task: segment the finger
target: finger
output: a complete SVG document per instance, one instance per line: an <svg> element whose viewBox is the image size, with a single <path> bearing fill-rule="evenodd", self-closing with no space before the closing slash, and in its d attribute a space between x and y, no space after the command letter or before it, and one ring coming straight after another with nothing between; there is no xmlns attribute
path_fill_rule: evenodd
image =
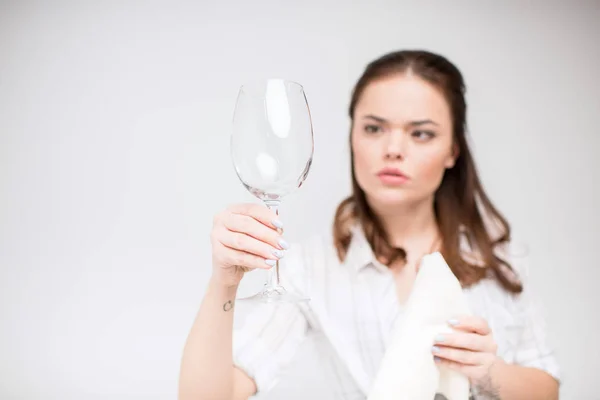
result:
<svg viewBox="0 0 600 400"><path fill-rule="evenodd" d="M434 356L434 360L437 365L444 366L468 376L467 372L475 367L470 366L459 363L449 360L441 358L437 356Z"/></svg>
<svg viewBox="0 0 600 400"><path fill-rule="evenodd" d="M461 317L454 318L448 321L449 325L456 329L471 332L478 333L482 335L487 335L491 333L491 330L486 320L480 317L474 316L459 316Z"/></svg>
<svg viewBox="0 0 600 400"><path fill-rule="evenodd" d="M256 269L271 269L276 263L275 257L266 258L249 253L224 246L221 252L221 262L228 266L239 266L249 270Z"/></svg>
<svg viewBox="0 0 600 400"><path fill-rule="evenodd" d="M435 360L436 365L446 367L450 369L458 372L467 377L471 379L479 375L480 373L479 371L480 367L476 366L465 365L454 361L443 359L438 357L434 357L434 362Z"/></svg>
<svg viewBox="0 0 600 400"><path fill-rule="evenodd" d="M246 203L244 204L236 204L229 207L228 209L231 213L248 216L253 218L258 221L264 225L272 228L276 230L279 229L283 229L283 225L279 217L275 212L264 206L256 204L250 203Z"/></svg>
<svg viewBox="0 0 600 400"><path fill-rule="evenodd" d="M484 336L479 334L460 331L456 331L453 333L446 333L438 335L434 338L435 344L450 347L474 351L485 351L492 347L488 342L492 341L491 336Z"/></svg>
<svg viewBox="0 0 600 400"><path fill-rule="evenodd" d="M243 234L270 245L280 250L284 250L289 247L288 243L282 239L278 231L261 223L252 217L247 215L230 213L224 216L222 222L225 228L226 228L230 231ZM234 245L233 247L239 250L247 250Z"/></svg>
<svg viewBox="0 0 600 400"><path fill-rule="evenodd" d="M456 362L461 364L468 365L480 365L483 363L484 357L482 356L486 353L477 352L438 345L432 347L432 353L436 356L443 359Z"/></svg>
<svg viewBox="0 0 600 400"><path fill-rule="evenodd" d="M241 233L228 231L218 237L220 243L227 248L260 257L264 259L269 259L274 260L282 258L284 254L282 250L248 235Z"/></svg>

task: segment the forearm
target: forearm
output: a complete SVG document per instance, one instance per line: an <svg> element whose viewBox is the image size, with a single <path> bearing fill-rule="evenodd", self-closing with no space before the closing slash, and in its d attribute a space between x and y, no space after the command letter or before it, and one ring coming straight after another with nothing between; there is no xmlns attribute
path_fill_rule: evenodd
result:
<svg viewBox="0 0 600 400"><path fill-rule="evenodd" d="M548 374L540 370L507 363L499 359L493 366L490 371L490 380L489 385L484 384L478 389L486 399L517 400L551 400L558 399L558 382Z"/></svg>
<svg viewBox="0 0 600 400"><path fill-rule="evenodd" d="M179 388L179 400L217 399L230 399L233 395L233 370L232 351L233 305L238 287L227 287L215 281L211 280L197 316L187 339L183 354L180 373Z"/></svg>

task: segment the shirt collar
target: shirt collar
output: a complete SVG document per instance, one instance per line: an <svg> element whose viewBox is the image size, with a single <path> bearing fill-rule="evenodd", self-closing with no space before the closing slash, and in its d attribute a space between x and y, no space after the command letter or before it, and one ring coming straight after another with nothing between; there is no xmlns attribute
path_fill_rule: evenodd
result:
<svg viewBox="0 0 600 400"><path fill-rule="evenodd" d="M344 261L344 264L348 265L354 268L358 271L360 271L366 268L373 267L381 271L387 271L388 267L377 260L366 237L361 224L354 224L351 229L352 238Z"/></svg>
<svg viewBox="0 0 600 400"><path fill-rule="evenodd" d="M366 237L361 224L357 223L351 229L352 238L343 264L353 267L358 271L368 268L374 268L379 271L388 271L388 267L377 260ZM460 241L460 250L462 258L466 261L479 266L484 266L483 259L477 249L470 246L465 230L461 228Z"/></svg>

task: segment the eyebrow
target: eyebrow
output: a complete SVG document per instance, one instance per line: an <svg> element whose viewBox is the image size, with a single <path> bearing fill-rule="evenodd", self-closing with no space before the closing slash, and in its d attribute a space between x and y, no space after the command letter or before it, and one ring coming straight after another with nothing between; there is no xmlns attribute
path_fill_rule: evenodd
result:
<svg viewBox="0 0 600 400"><path fill-rule="evenodd" d="M430 119L425 119L421 120L410 121L407 125L414 126L419 126L427 124L432 124L438 126L438 124L434 121ZM372 119L380 123L385 124L389 122L385 119L374 115L367 115L363 117L367 119Z"/></svg>
<svg viewBox="0 0 600 400"><path fill-rule="evenodd" d="M388 121L383 118L375 116L376 115L367 115L362 118L368 119L372 119L380 123L386 124Z"/></svg>
<svg viewBox="0 0 600 400"><path fill-rule="evenodd" d="M421 120L411 121L409 124L409 125L414 126L418 126L428 124L432 124L437 126L438 124L432 120L428 119L424 119L426 120Z"/></svg>

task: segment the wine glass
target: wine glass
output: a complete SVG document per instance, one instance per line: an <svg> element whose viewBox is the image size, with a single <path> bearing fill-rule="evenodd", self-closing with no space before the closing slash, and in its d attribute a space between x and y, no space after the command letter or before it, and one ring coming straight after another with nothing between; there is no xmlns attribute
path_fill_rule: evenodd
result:
<svg viewBox="0 0 600 400"><path fill-rule="evenodd" d="M268 80L246 84L240 88L236 102L231 139L231 156L237 175L247 190L263 202L270 209L279 215L279 208L282 198L301 186L308 174L312 161L314 146L311 116L303 87L298 83L282 79L268 79ZM268 271L268 279L261 292L241 300L248 300L271 303L294 303L309 300L304 297L283 287L280 281L280 261L277 259L275 266Z"/></svg>

